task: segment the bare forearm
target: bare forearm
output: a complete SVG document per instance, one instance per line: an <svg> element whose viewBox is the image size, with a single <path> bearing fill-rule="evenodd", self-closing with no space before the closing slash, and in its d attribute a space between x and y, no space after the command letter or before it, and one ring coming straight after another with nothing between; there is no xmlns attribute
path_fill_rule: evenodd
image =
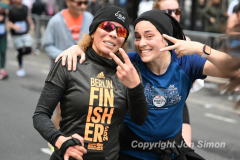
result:
<svg viewBox="0 0 240 160"><path fill-rule="evenodd" d="M214 73L216 74L217 72L221 72L219 75L219 77L230 78L236 77L239 73L239 71L237 70L232 70L227 67L230 64L227 64L233 60L233 58L232 57L225 53L218 51L214 49L211 49L211 53L206 59L212 63L212 64L219 70ZM222 73L222 76L221 74Z"/></svg>
<svg viewBox="0 0 240 160"><path fill-rule="evenodd" d="M219 69L225 69L225 66L221 65L228 60L231 60L232 58L232 57L225 53L218 51L214 49L211 49L211 53L206 59L210 61L212 63Z"/></svg>
<svg viewBox="0 0 240 160"><path fill-rule="evenodd" d="M8 21L8 25L11 29L15 29L15 27L14 23L13 23L10 21Z"/></svg>
<svg viewBox="0 0 240 160"><path fill-rule="evenodd" d="M31 26L35 26L34 25L32 18L31 19L30 15L28 15L27 18L28 21Z"/></svg>

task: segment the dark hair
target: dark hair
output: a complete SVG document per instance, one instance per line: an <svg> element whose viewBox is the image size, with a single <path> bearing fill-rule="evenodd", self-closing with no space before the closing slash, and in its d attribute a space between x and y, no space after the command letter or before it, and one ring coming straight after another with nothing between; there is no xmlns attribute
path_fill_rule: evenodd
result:
<svg viewBox="0 0 240 160"><path fill-rule="evenodd" d="M233 12L236 13L240 11L240 4L238 4L234 7Z"/></svg>
<svg viewBox="0 0 240 160"><path fill-rule="evenodd" d="M157 9L152 9L154 10L147 11L143 13L135 20L134 27L135 28L138 22L143 21L148 21L152 23L160 33L161 34L165 34L173 37L179 39L185 40L185 36L183 32L182 27L178 21L175 18L161 10ZM173 45L172 44L171 42L167 40L169 45ZM159 16L154 16L157 15Z"/></svg>

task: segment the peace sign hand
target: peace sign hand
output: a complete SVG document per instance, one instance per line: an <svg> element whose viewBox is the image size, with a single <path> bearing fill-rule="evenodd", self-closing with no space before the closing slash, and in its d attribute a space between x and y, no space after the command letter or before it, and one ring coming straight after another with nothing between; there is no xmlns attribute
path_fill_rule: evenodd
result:
<svg viewBox="0 0 240 160"><path fill-rule="evenodd" d="M179 40L170 36L163 34L163 37L168 40L170 41L175 45L170 46L160 49L160 51L164 51L173 50L175 49L175 52L177 56L178 54L178 58L183 57L181 56L186 55L199 54L197 55L202 56L203 52L203 47L204 45L198 42L190 41Z"/></svg>
<svg viewBox="0 0 240 160"><path fill-rule="evenodd" d="M118 65L116 74L120 80L126 87L131 89L135 87L140 84L140 79L138 74L131 62L128 56L125 51L121 48L120 47L119 51L121 54L125 62L124 64L115 54L111 53L109 54Z"/></svg>

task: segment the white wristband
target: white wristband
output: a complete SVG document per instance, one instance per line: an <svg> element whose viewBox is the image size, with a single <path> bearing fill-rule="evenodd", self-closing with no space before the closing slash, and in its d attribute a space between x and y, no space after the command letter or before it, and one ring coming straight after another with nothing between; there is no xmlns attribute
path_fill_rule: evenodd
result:
<svg viewBox="0 0 240 160"><path fill-rule="evenodd" d="M201 57L206 59L208 56L208 54L204 53L203 54Z"/></svg>

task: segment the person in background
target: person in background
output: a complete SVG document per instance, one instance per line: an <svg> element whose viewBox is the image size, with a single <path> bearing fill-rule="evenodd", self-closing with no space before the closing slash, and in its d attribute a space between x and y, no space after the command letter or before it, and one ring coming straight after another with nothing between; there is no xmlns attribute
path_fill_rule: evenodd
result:
<svg viewBox="0 0 240 160"><path fill-rule="evenodd" d="M32 41L31 37L29 33L29 30L34 31L35 26L28 12L28 7L22 4L22 0L13 0L13 5L10 7L9 12L9 20L8 24L11 30L11 33L15 47L18 52L17 61L18 59L19 66L19 70L16 72L17 76L22 77L26 74L24 69L23 68L23 56L31 53L32 51ZM30 23L30 27L29 25Z"/></svg>
<svg viewBox="0 0 240 160"><path fill-rule="evenodd" d="M226 32L231 40L230 48L232 48L239 47L240 45L240 40L239 42L240 34L240 29L239 31L240 25L240 4L238 4L238 5L234 7L234 11L230 17L228 19L227 23L227 27ZM236 55L239 55L239 51L237 49L235 52ZM230 52L234 52L234 50L230 50Z"/></svg>
<svg viewBox="0 0 240 160"><path fill-rule="evenodd" d="M205 29L205 21L202 16L202 12L204 9L206 5L206 1L204 0L198 0L197 13L196 28L196 29L200 31L204 31Z"/></svg>
<svg viewBox="0 0 240 160"><path fill-rule="evenodd" d="M3 80L7 78L8 76L5 70L6 58L7 41L7 29L5 23L8 11L7 6L7 5L0 2L0 80Z"/></svg>
<svg viewBox="0 0 240 160"><path fill-rule="evenodd" d="M222 88L221 94L227 92L231 95L232 95L236 102L235 103L234 109L238 109L240 106L240 98L239 100L240 92L240 74L239 76L232 78L229 81L223 89ZM226 70L230 71L228 72L240 71L240 59L239 54L238 56L231 60L229 60L225 63L222 65L226 66ZM239 45L237 49L239 52L240 48ZM240 28L238 28L238 32L240 32ZM240 113L239 111L239 115L240 117ZM230 50L231 52L231 49Z"/></svg>
<svg viewBox="0 0 240 160"><path fill-rule="evenodd" d="M33 16L32 14L35 25L37 21L35 19L36 16L46 15L47 11L46 13L46 7L44 3L43 4L42 0L36 0L33 4L31 14L32 12ZM41 19L39 19L40 21L40 26L36 27L35 32L35 33L37 40L40 40L42 36L42 27L46 28L44 27L46 27L46 22L47 24L46 20L42 20L41 17L36 17ZM39 43L37 43L37 48L41 46L41 44Z"/></svg>
<svg viewBox="0 0 240 160"><path fill-rule="evenodd" d="M33 14L35 14L40 16L41 15L45 15L46 13L46 7L44 3L43 4L42 0L36 0L33 4L31 12Z"/></svg>
<svg viewBox="0 0 240 160"><path fill-rule="evenodd" d="M56 13L60 11L59 5L60 5L58 2L58 0L43 0L41 1L45 4L46 8L46 15L51 16L55 15Z"/></svg>
<svg viewBox="0 0 240 160"><path fill-rule="evenodd" d="M205 31L208 32L220 33L225 32L224 27L226 20L227 17L225 15L222 10L221 1L222 0L210 0L207 5L202 12L202 17L206 19L208 23L205 28Z"/></svg>
<svg viewBox="0 0 240 160"><path fill-rule="evenodd" d="M83 1L70 0L66 0L66 5L67 3L68 8L61 11L51 18L48 24L44 35L42 41L42 47L49 57L51 62L51 67L54 63L54 61L57 56L66 49L73 45L78 43L78 41L82 39L83 35L83 34L87 34L89 31L89 27L93 18L92 14L86 11L87 6L88 2L87 0Z"/></svg>
<svg viewBox="0 0 240 160"><path fill-rule="evenodd" d="M102 6L98 1L99 0L91 0L90 4L88 5L87 10L88 12L89 10L90 14L91 12L94 17L97 12Z"/></svg>

